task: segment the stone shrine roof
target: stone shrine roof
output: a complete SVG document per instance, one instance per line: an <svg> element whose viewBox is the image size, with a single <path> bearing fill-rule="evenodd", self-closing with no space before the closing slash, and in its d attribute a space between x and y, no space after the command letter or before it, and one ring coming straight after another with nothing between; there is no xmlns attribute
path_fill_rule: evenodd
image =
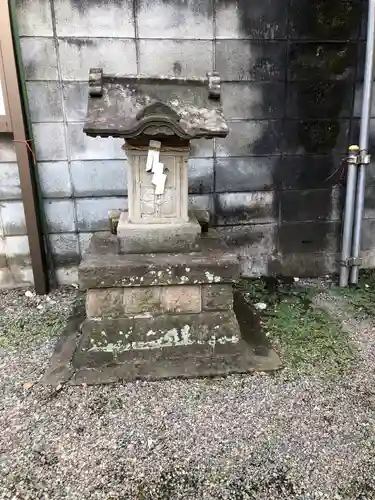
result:
<svg viewBox="0 0 375 500"><path fill-rule="evenodd" d="M88 106L84 132L90 136L133 138L140 136L155 136L175 135L183 139L226 137L228 133L228 127L222 111L220 100L220 79L217 73L208 73L207 78L194 78L155 77L104 75L102 69L90 69Z"/></svg>

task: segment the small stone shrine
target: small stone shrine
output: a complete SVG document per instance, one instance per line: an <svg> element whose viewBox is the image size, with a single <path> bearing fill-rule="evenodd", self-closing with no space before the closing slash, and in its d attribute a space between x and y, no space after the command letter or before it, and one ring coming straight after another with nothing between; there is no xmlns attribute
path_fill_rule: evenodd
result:
<svg viewBox="0 0 375 500"><path fill-rule="evenodd" d="M241 335L233 307L233 282L240 275L237 255L230 251L214 229L202 230L202 215L188 209L188 162L190 140L198 138L226 137L229 131L220 106L220 80L217 74L208 74L207 79L121 77L103 74L102 69L92 69L90 73L88 107L84 132L91 137L119 137L125 140L124 149L128 159L128 210L118 215L117 234L105 233L95 234L79 268L80 288L87 290L86 315L79 344L73 359L73 367L89 380L91 371L101 372L104 381L183 376L217 375L250 370L252 358Z"/></svg>

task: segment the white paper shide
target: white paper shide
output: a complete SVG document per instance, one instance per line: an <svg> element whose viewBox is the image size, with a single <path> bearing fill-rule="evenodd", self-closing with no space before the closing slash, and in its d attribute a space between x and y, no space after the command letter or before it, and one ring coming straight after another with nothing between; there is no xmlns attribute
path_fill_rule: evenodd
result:
<svg viewBox="0 0 375 500"><path fill-rule="evenodd" d="M162 195L164 192L167 175L164 172L164 164L159 161L160 155L161 142L153 140L151 140L149 144L149 148L146 165L146 171L153 173L152 182L155 186L155 195Z"/></svg>

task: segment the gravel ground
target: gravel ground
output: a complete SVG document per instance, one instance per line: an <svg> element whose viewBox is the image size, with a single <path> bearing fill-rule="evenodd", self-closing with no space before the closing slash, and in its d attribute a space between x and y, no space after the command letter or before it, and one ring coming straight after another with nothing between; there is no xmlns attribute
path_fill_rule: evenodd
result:
<svg viewBox="0 0 375 500"><path fill-rule="evenodd" d="M136 500L187 499L375 499L375 391L375 329L368 323L351 320L343 315L345 327L350 329L361 350L361 358L351 374L339 380L326 380L316 377L294 378L282 372L276 375L236 376L213 380L169 381L95 387L65 387L57 393L36 383L46 368L56 339L45 334L20 344L5 343L0 352L0 421L2 432L0 439L0 499L132 499ZM48 300L25 296L25 292L0 292L1 314L7 321L24 313L42 328L44 315L67 317L74 301L75 291L63 290L51 295ZM341 303L332 303L327 296L325 301L335 314L340 314Z"/></svg>

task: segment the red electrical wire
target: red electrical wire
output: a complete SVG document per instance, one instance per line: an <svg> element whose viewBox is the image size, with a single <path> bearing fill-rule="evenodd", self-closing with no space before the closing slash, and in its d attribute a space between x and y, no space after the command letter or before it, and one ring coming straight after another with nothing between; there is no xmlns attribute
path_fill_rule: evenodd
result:
<svg viewBox="0 0 375 500"><path fill-rule="evenodd" d="M13 140L13 142L22 143L24 143L32 155L33 159L34 166L36 166L36 157L33 151L33 150L29 144L30 140Z"/></svg>

